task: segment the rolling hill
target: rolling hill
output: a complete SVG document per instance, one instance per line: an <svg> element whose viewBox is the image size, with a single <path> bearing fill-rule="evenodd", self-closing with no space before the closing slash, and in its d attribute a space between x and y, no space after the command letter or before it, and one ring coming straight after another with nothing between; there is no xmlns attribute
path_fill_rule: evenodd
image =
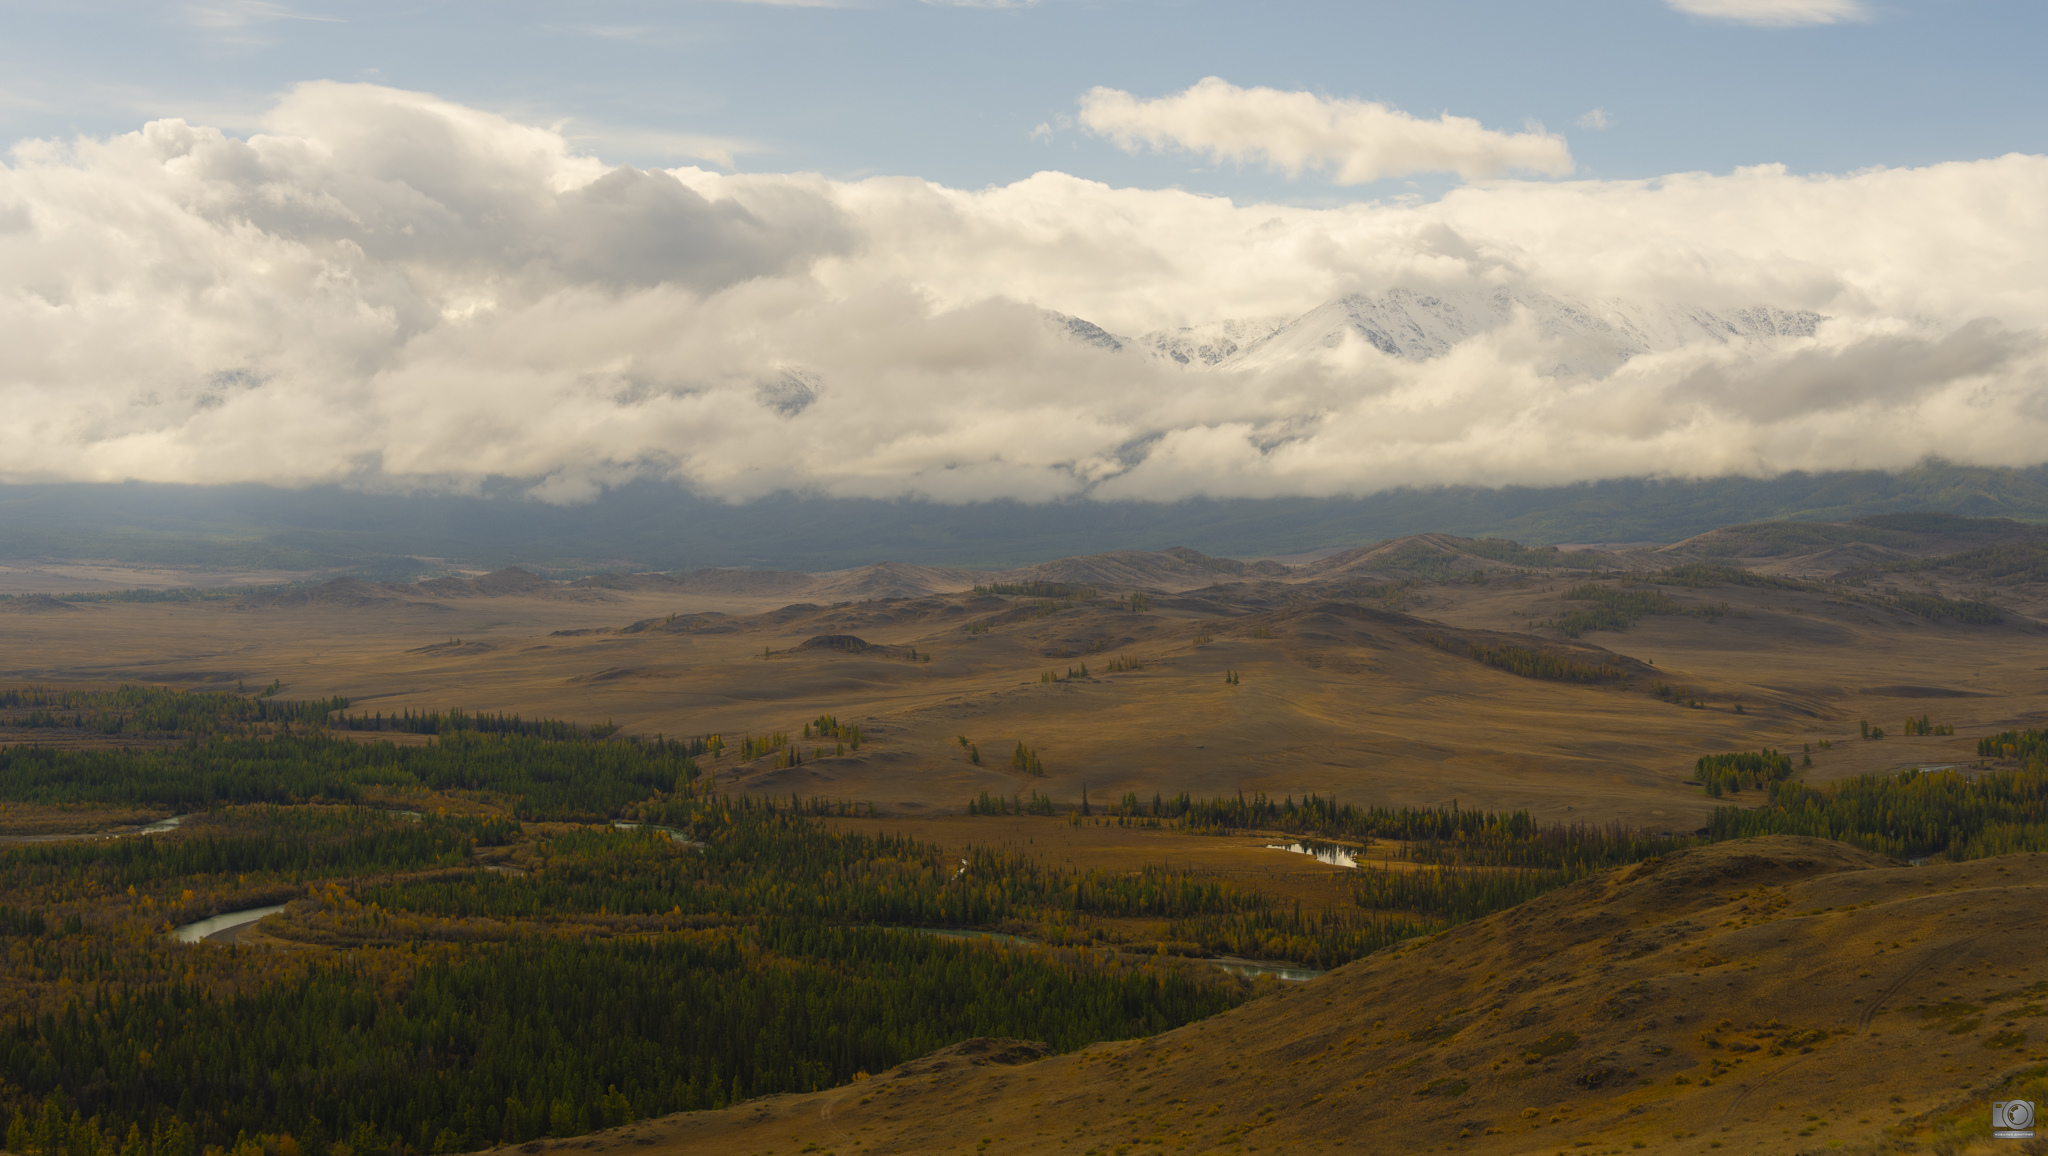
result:
<svg viewBox="0 0 2048 1156"><path fill-rule="evenodd" d="M1024 1041L973 1041L847 1086L636 1124L594 1137L591 1147L717 1155L779 1150L893 1153L1346 1151L1796 1153L1910 1151L1909 1140L1950 1151L1987 1132L1989 1100L2048 1096L2041 1011L2048 998L2048 927L2035 916L2048 895L2048 859L2029 854L1917 869L1823 840L1771 836L1685 851L1600 875L1499 914L1396 947L1210 1019L1144 1040L1101 1044L1058 1057Z"/></svg>

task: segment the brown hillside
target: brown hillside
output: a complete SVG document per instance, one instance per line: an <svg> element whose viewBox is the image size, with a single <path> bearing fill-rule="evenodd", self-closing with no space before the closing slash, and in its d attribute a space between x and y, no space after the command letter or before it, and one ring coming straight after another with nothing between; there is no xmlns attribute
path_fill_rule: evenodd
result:
<svg viewBox="0 0 2048 1156"><path fill-rule="evenodd" d="M806 600L824 603L878 599L913 598L938 592L967 589L986 576L976 572L954 568L912 566L896 563L882 563L858 569L814 575L811 582L802 588L802 595Z"/></svg>
<svg viewBox="0 0 2048 1156"><path fill-rule="evenodd" d="M19 614L63 613L76 612L81 608L45 594L31 594L10 599L0 603L0 612Z"/></svg>
<svg viewBox="0 0 2048 1156"><path fill-rule="evenodd" d="M1936 514L1876 515L1847 522L1769 522L1720 527L1655 551L1659 565L1678 560L1734 561L1764 572L1819 578L1895 561L1952 554L2003 544L2048 541L2048 528L2001 518L1973 518Z"/></svg>
<svg viewBox="0 0 2048 1156"><path fill-rule="evenodd" d="M375 584L352 578L336 578L315 586L245 595L235 600L235 608L250 610L305 610L311 608L382 609L408 608L421 605L412 589L391 584ZM447 579L442 581L455 582L460 580Z"/></svg>
<svg viewBox="0 0 2048 1156"><path fill-rule="evenodd" d="M1010 582L1035 580L1094 586L1110 590L1136 589L1178 591L1206 587L1218 581L1248 577L1265 578L1289 575L1289 569L1275 564L1249 564L1231 559L1210 557L1185 546L1159 551L1114 551L1103 554L1061 559L1008 573L997 580Z"/></svg>
<svg viewBox="0 0 2048 1156"><path fill-rule="evenodd" d="M614 1147L660 1154L1218 1151L1825 1153L1922 1149L1954 1127L1983 1136L1991 1098L2012 1087L2027 1095L2047 1058L2048 856L2026 854L1918 870L1825 840L1777 837L1718 844L1607 873L1504 913L1400 946L1166 1035L1042 1059L1012 1041L972 1042L843 1088L652 1121L553 1146Z"/></svg>
<svg viewBox="0 0 2048 1156"><path fill-rule="evenodd" d="M443 598L529 596L575 596L585 592L543 578L519 567L509 567L472 578L449 577L432 579L418 583L415 589L420 593Z"/></svg>

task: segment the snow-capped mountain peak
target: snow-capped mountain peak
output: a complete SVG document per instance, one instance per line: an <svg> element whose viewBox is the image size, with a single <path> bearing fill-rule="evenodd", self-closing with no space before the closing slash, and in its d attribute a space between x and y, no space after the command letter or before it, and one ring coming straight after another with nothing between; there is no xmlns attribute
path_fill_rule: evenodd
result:
<svg viewBox="0 0 2048 1156"><path fill-rule="evenodd" d="M1704 345L1734 346L1760 351L1783 340L1812 337L1823 318L1816 313L1763 306L1717 310L1692 304L1611 300L1589 303L1545 294L1496 288L1442 291L1397 288L1380 295L1356 294L1334 299L1291 321L1275 318L1237 318L1123 339L1079 318L1049 313L1050 322L1068 338L1114 352L1133 352L1189 369L1258 370L1328 354L1350 342L1363 342L1385 356L1412 362L1434 360L1466 341L1509 325L1521 313L1531 320L1542 339L1560 343L1560 360L1544 372L1561 377L1604 378L1638 355Z"/></svg>
<svg viewBox="0 0 2048 1156"><path fill-rule="evenodd" d="M1328 302L1253 345L1231 361L1231 367L1251 368L1268 366L1335 348L1349 340L1361 340L1388 356L1418 362L1440 357L1458 344L1510 324L1518 311L1526 311L1543 339L1563 342L1563 359L1551 372L1558 376L1603 377L1638 355L1706 344L1760 348L1784 337L1811 337L1823 317L1810 312L1790 312L1766 306L1720 311L1689 304L1618 301L1587 303L1544 294L1493 290L1440 293L1395 288L1380 296L1351 295Z"/></svg>
<svg viewBox="0 0 2048 1156"><path fill-rule="evenodd" d="M1249 346L1270 336L1289 322L1285 317L1236 318L1176 329L1151 331L1136 339L1135 345L1152 355L1182 365L1213 367L1237 355Z"/></svg>

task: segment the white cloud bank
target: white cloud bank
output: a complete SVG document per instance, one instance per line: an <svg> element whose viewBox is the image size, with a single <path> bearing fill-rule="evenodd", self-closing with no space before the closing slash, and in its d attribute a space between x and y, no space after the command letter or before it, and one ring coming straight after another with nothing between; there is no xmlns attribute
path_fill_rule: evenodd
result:
<svg viewBox="0 0 2048 1156"><path fill-rule="evenodd" d="M1670 7L1687 14L1766 27L1792 27L1853 22L1868 19L1870 13L1862 0L1666 0Z"/></svg>
<svg viewBox="0 0 2048 1156"><path fill-rule="evenodd" d="M1452 172L1468 178L1496 177L1512 169L1562 177L1575 167L1563 139L1540 131L1505 133L1485 128L1476 120L1444 114L1436 120L1421 119L1382 104L1264 88L1241 88L1210 76L1181 93L1147 101L1105 86L1092 89L1081 101L1080 124L1130 152L1178 147L1229 163L1263 162L1294 177L1306 170L1334 169L1337 184L1356 184L1426 172Z"/></svg>
<svg viewBox="0 0 2048 1156"><path fill-rule="evenodd" d="M561 135L416 94L323 82L294 90L247 141L172 119L108 140L17 145L0 181L0 480L333 481L376 487L470 487L489 475L533 479L536 496L572 502L631 476L661 476L732 498L790 488L847 496L1158 498L1359 493L1407 483L1552 484L1598 477L1904 466L1930 454L1990 464L2030 464L2048 456L2048 291L2036 255L2048 250L2048 159L2032 156L1807 178L1770 167L1640 182L1499 182L1456 190L1437 203L1300 208L1105 186L1054 172L975 192L913 180L635 170L576 156ZM1184 367L1047 318L1051 309L1126 335L1235 318L1294 318L1337 298L1399 289L1461 301L1549 295L1648 317L1720 317L1758 304L1827 315L1814 335L1771 342L1664 344L1601 376L1557 371L1575 356L1569 336L1525 308L1426 361L1388 355L1345 330L1264 358ZM1250 322L1202 332L1251 340Z"/></svg>

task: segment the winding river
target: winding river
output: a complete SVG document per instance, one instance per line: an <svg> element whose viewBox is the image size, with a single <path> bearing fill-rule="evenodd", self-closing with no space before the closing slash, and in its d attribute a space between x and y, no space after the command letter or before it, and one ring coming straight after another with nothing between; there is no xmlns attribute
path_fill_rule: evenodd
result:
<svg viewBox="0 0 2048 1156"><path fill-rule="evenodd" d="M0 836L0 845L27 844L90 840L109 840L135 835L150 835L164 833L175 829L191 816L182 813L141 827L126 827L97 832Z"/></svg>
<svg viewBox="0 0 2048 1156"><path fill-rule="evenodd" d="M178 942L189 943L199 942L227 930L253 923L269 915L284 911L286 904L278 904L222 913L203 920L177 927L170 932L170 938Z"/></svg>
<svg viewBox="0 0 2048 1156"><path fill-rule="evenodd" d="M229 930L251 924L284 910L286 905L277 904L226 912L172 929L171 938L180 943L198 943ZM1324 971L1281 963L1224 956L1203 960L1225 971L1250 977L1270 975L1287 982L1305 982L1325 975ZM904 930L947 938L991 940L1014 946L1040 947L1039 942L1029 938L972 929L912 928ZM1324 863L1355 868L1355 859L1343 848L1325 844L1296 845L1271 848L1313 855ZM611 825L628 830L648 825L665 833L674 841L688 846L702 846L690 839L688 833L674 827L618 821ZM177 816L133 833L152 833L173 828L186 817ZM79 836L46 836L33 839L74 838Z"/></svg>

